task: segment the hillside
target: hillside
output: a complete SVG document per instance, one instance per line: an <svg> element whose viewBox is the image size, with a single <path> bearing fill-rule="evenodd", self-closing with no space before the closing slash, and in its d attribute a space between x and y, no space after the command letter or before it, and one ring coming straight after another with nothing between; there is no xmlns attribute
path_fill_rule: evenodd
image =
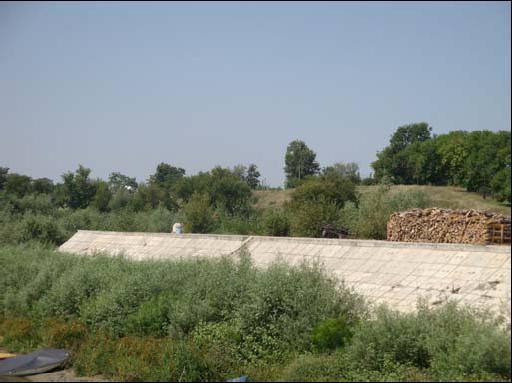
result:
<svg viewBox="0 0 512 383"><path fill-rule="evenodd" d="M471 209L489 211L503 214L509 216L511 215L511 207L502 204L490 198L484 199L478 194L465 191L463 188L448 186L399 185L394 185L391 190L422 190L426 192L432 201L431 205L437 207L459 209ZM259 190L254 192L257 199L255 207L263 209L271 207L279 207L289 200L292 190ZM364 193L377 186L359 186L357 191Z"/></svg>

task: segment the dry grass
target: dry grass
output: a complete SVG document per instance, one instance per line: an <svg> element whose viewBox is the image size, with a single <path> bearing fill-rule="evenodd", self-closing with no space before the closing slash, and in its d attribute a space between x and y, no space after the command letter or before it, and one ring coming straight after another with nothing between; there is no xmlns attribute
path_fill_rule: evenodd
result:
<svg viewBox="0 0 512 383"><path fill-rule="evenodd" d="M281 207L286 201L290 200L293 189L286 189L282 190L258 190L254 191L254 196L258 199L254 206L259 209L266 209L270 207Z"/></svg>
<svg viewBox="0 0 512 383"><path fill-rule="evenodd" d="M490 198L484 199L478 194L467 192L462 188L458 187L442 186L401 185L396 185L391 187L394 190L422 190L426 192L430 198L432 203L432 207L450 208L457 209L471 209L495 212L510 216L511 214L511 207L500 203ZM286 190L263 190L254 192L257 199L255 207L263 209L270 207L279 207L289 200L293 190L290 189ZM364 193L375 188L377 186L359 186L357 191Z"/></svg>

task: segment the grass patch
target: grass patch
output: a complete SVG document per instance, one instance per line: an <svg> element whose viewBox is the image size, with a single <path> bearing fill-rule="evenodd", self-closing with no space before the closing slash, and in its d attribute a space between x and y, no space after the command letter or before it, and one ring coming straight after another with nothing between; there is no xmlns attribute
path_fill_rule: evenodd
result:
<svg viewBox="0 0 512 383"><path fill-rule="evenodd" d="M458 209L471 209L488 211L503 214L509 216L511 215L511 207L501 203L491 198L484 199L478 193L468 192L464 189L459 187L443 186L407 185L391 185L391 191L411 191L420 190L425 192L428 196L430 200L430 207L436 207ZM286 189L282 190L260 190L254 192L258 199L255 207L263 209L271 207L282 207L284 203L291 200L291 194L294 189ZM365 186L361 185L356 187L359 193L365 193L375 189L379 186Z"/></svg>

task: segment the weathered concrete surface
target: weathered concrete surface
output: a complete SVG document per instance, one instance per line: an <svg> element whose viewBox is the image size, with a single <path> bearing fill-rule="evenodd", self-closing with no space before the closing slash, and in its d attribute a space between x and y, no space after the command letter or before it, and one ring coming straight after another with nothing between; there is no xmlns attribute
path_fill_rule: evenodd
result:
<svg viewBox="0 0 512 383"><path fill-rule="evenodd" d="M477 306L487 306L510 317L511 293L511 248L506 246L485 246L471 245L406 243L364 240L322 239L188 234L101 232L92 231L78 231L71 239L60 247L61 251L85 254L104 252L115 255L121 253L132 259L174 259L182 257L215 257L234 254L245 244L256 264L264 267L279 257L291 264L298 264L304 261L317 261L323 264L327 271L343 279L366 297L378 303L385 302L394 308L404 311L414 310L418 296L427 296L432 304L439 304L447 300L454 300Z"/></svg>
<svg viewBox="0 0 512 383"><path fill-rule="evenodd" d="M70 240L60 246L60 250L73 253L90 254L104 252L113 255L123 253L129 258L138 260L147 259L168 259L184 257L213 257L231 254L240 248L241 244L247 237L239 236L206 235L192 234L143 233L107 232L79 230Z"/></svg>

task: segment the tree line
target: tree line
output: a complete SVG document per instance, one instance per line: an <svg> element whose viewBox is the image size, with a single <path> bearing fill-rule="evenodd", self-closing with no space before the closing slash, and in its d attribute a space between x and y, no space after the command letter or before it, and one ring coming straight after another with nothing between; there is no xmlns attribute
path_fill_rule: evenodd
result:
<svg viewBox="0 0 512 383"><path fill-rule="evenodd" d="M357 163L338 163L322 169L316 159L316 154L301 140L292 141L288 146L285 159L286 188L294 188L309 178L328 173L337 173L351 179L354 183L375 184L381 183L447 186L460 186L471 192L478 192L485 198L490 195L499 201L511 204L511 131L452 131L446 134L434 135L428 123L422 122L401 126L397 129L384 149L377 153L377 158L371 165L374 171L373 175L361 180Z"/></svg>
<svg viewBox="0 0 512 383"><path fill-rule="evenodd" d="M323 227L330 226L348 230L351 235L360 238L384 239L387 218L392 212L418 207L428 207L430 202L424 192L394 192L387 187L392 183L407 184L458 185L470 191L477 191L510 204L510 132L468 132L458 131L436 136L425 122L399 127L392 137L388 146L378 153L377 159L372 165L375 171L373 176L361 180L357 163L340 163L321 168L316 159L316 153L300 140L289 142L284 158L285 186L293 189L290 200L280 207L273 207L262 210L255 207L256 198L252 190L265 187L260 182L260 172L255 164L238 165L231 168L215 167L211 170L188 176L184 169L167 163L160 163L145 182L137 182L135 178L114 171L106 180L91 177L91 170L81 165L74 172L68 171L62 175L62 182L56 183L47 178L32 179L28 176L9 172L8 168L0 168L0 236L14 243L32 238L59 243L78 229L129 231L169 231L173 222L185 222L185 232L316 237L322 236ZM377 183L382 185L369 192L358 193L356 185Z"/></svg>
<svg viewBox="0 0 512 383"><path fill-rule="evenodd" d="M492 196L498 200L510 204L511 198L511 131L494 132L485 130L469 132L465 131L452 131L446 134L434 135L431 128L426 122L400 126L390 139L389 145L377 154L377 160L372 163L375 181L380 182L387 179L396 184L441 185L449 185L465 187L467 191L480 193L483 197Z"/></svg>
<svg viewBox="0 0 512 383"><path fill-rule="evenodd" d="M216 207L221 205L232 213L243 208L240 201L251 195L251 190L258 188L260 184L260 173L254 163L248 166L237 165L233 169L218 167L206 172L200 172L196 175L186 177L184 169L165 163L160 163L156 168L155 173L148 178L147 182L138 183L135 178L116 172L110 174L107 181L91 177L91 170L81 165L74 172L70 171L63 174L61 183L55 183L47 178L32 179L28 176L15 173L10 173L8 168L0 167L0 192L5 199L9 196L19 199L32 194L45 194L53 204L58 207L76 209L82 209L92 206L103 212L129 207L136 211L150 210L162 205L171 210L190 199L194 192L201 193L207 193L211 199L211 204Z"/></svg>

